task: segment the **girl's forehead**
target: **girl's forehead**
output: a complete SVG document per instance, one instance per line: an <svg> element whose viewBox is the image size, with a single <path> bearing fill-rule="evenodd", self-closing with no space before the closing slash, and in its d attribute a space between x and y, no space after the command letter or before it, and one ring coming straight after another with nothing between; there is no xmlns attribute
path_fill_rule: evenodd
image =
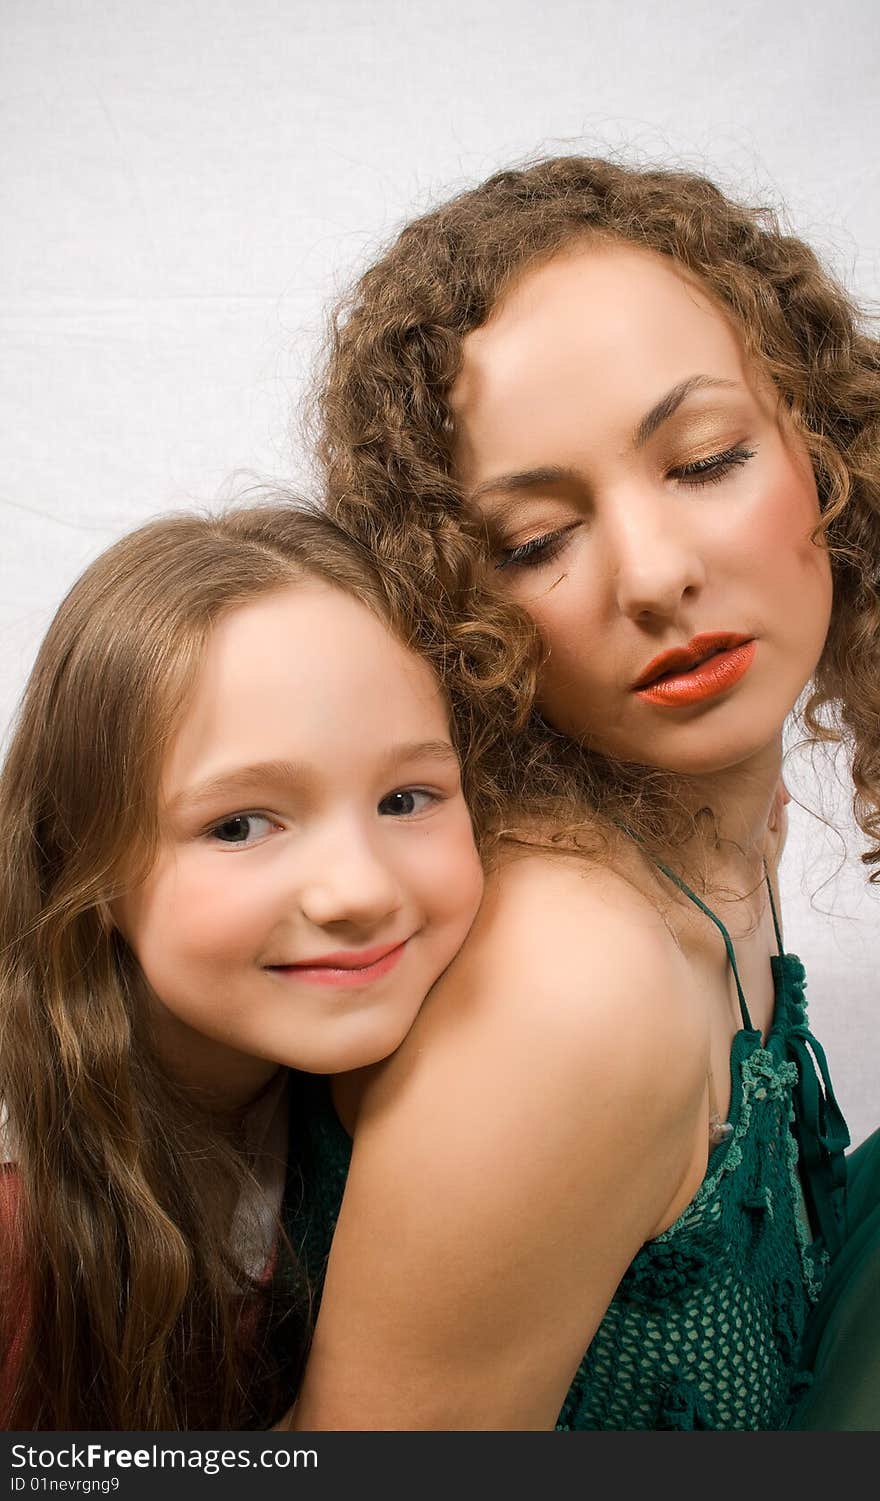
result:
<svg viewBox="0 0 880 1501"><path fill-rule="evenodd" d="M341 587L318 579L306 578L261 595L227 612L216 624L206 643L198 676L202 694L245 693L249 683L293 689L294 685L319 697L323 688L329 698L334 685L342 679L398 680L402 673L433 677L431 669L407 646L373 607Z"/></svg>
<svg viewBox="0 0 880 1501"><path fill-rule="evenodd" d="M214 775L219 766L290 760L328 761L337 747L350 746L380 755L387 740L415 738L445 734L447 713L436 676L429 664L402 643L372 609L340 588L306 579L232 609L218 621L206 644L193 686L165 760L163 780L166 796L179 786Z"/></svg>

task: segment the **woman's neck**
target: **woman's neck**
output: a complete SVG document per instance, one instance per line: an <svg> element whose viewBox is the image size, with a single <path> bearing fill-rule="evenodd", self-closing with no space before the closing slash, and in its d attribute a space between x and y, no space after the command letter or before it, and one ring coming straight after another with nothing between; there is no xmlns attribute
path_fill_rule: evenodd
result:
<svg viewBox="0 0 880 1501"><path fill-rule="evenodd" d="M720 895L731 901L744 901L753 893L762 893L769 820L781 774L782 736L745 762L708 775L689 779L681 786L685 803L697 821L697 831L678 848L669 852L669 865L697 873L708 894Z"/></svg>

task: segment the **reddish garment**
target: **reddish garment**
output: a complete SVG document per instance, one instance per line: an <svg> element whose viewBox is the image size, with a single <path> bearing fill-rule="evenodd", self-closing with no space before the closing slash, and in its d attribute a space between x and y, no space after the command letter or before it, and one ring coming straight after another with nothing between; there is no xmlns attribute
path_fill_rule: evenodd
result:
<svg viewBox="0 0 880 1501"><path fill-rule="evenodd" d="M13 1392L20 1372L30 1330L31 1316L30 1301L17 1232L17 1214L20 1197L20 1181L18 1171L12 1163L0 1163L0 1264L5 1266L3 1295L4 1305L0 1310L0 1429L9 1430Z"/></svg>
<svg viewBox="0 0 880 1501"><path fill-rule="evenodd" d="M26 1275L17 1232L17 1216L21 1193L20 1176L14 1163L2 1162L0 1166L0 1266L4 1267L4 1306L0 1307L0 1431L9 1431L12 1415L12 1398L21 1369L31 1329L32 1313ZM257 1338L262 1312L261 1302L257 1297L243 1300L240 1327L243 1342L251 1344ZM259 1281L263 1289L269 1289L279 1250L275 1243Z"/></svg>

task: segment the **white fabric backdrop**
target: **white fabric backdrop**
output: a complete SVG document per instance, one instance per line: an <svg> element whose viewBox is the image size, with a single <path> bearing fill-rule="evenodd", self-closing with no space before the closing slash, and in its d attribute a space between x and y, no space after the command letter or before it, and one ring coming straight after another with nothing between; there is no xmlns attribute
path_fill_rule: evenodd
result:
<svg viewBox="0 0 880 1501"><path fill-rule="evenodd" d="M7 725L50 613L77 572L116 535L154 513L227 496L247 471L308 485L308 465L292 421L320 343L324 310L368 256L414 211L505 163L542 151L622 149L634 156L701 167L734 192L778 204L863 299L878 298L880 241L878 90L880 10L871 0L838 0L832 11L793 0L734 0L716 9L697 0L621 4L619 0L369 0L0 0L0 433L0 730ZM782 876L787 939L808 964L812 1021L825 1046L857 1142L878 1119L880 893L866 891L850 826L848 866L835 877L842 842L797 807ZM844 820L846 799L826 766L818 779L805 764L790 773L806 804Z"/></svg>

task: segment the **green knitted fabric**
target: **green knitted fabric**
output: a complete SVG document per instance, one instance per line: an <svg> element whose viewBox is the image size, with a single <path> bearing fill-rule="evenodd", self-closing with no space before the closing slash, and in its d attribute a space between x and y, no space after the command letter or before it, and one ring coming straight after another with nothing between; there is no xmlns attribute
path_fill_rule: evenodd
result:
<svg viewBox="0 0 880 1501"><path fill-rule="evenodd" d="M736 1034L731 1051L731 1136L711 1153L705 1178L692 1203L669 1229L642 1248L624 1276L575 1377L557 1422L560 1429L762 1430L783 1428L810 1377L800 1366L799 1349L807 1314L818 1293L830 1249L835 1252L842 1236L843 1148L848 1139L833 1097L822 1050L806 1030L803 968L795 955L779 955L772 960L776 994L774 1022L765 1045L749 1025ZM312 1278L320 1284L348 1172L352 1145L333 1112L326 1080L312 1080L306 1112L305 1193L290 1228ZM812 1215L824 1233L811 1240L798 1171L798 1161ZM822 1073L819 1087L813 1055Z"/></svg>
<svg viewBox="0 0 880 1501"><path fill-rule="evenodd" d="M798 1069L788 1046L791 1030L804 1024L803 968L792 955L778 960L775 1022L764 1047L758 1032L742 1029L732 1045L731 1138L713 1151L703 1183L691 1204L668 1230L642 1248L625 1275L581 1365L558 1422L561 1427L583 1429L782 1429L808 1377L799 1366L799 1349L808 1311L816 1298L827 1258L824 1248L809 1239L797 1172L798 1148L792 1130Z"/></svg>

